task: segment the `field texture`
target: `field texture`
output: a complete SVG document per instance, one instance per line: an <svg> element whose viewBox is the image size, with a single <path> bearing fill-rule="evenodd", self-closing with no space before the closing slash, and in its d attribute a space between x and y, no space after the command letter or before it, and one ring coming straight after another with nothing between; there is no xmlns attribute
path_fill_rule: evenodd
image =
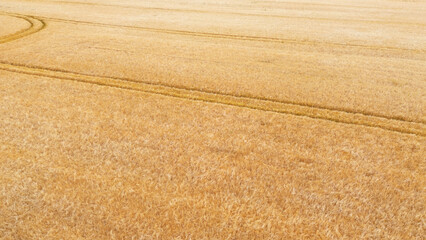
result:
<svg viewBox="0 0 426 240"><path fill-rule="evenodd" d="M102 0L61 1L57 0L0 0L0 239L426 239L426 1L360 0L255 1L251 0L164 0L160 1Z"/></svg>

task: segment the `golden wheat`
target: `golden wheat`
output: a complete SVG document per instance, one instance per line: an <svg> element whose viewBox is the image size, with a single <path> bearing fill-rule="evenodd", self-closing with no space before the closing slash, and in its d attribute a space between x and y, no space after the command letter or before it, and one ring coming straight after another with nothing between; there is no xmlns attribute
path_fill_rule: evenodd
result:
<svg viewBox="0 0 426 240"><path fill-rule="evenodd" d="M0 239L422 239L426 230L425 219L426 213L425 104L424 100L426 59L424 4L419 2L376 0L368 3L361 1L296 2L227 0L125 1L104 1L4 0L0 5L0 55Z"/></svg>

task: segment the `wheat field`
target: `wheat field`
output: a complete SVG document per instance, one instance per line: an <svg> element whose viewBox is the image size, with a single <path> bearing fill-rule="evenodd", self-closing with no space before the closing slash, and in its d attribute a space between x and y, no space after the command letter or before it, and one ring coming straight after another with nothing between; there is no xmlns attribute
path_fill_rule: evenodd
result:
<svg viewBox="0 0 426 240"><path fill-rule="evenodd" d="M422 0L263 0L148 0L0 0L0 239L426 239L426 2Z"/></svg>

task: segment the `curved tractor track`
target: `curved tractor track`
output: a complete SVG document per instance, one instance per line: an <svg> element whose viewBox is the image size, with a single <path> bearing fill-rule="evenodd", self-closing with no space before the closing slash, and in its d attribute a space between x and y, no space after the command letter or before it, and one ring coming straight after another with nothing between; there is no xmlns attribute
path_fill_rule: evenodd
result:
<svg viewBox="0 0 426 240"><path fill-rule="evenodd" d="M105 86L144 92L198 101L222 104L253 109L259 110L306 117L317 119L327 120L335 122L379 128L396 132L403 133L414 134L420 136L426 136L426 129L423 123L414 122L390 118L380 117L359 113L340 110L333 110L294 103L287 103L279 101L246 96L242 96L213 92L199 90L162 84L155 84L129 79L91 75L55 69L32 66L28 66L4 62L0 62L0 70L4 70L19 73L37 76L88 83Z"/></svg>
<svg viewBox="0 0 426 240"><path fill-rule="evenodd" d="M198 101L222 104L284 114L288 114L348 124L378 128L399 133L412 134L419 136L426 136L426 128L423 122L410 121L396 118L383 116L340 109L330 109L324 107L292 102L287 102L250 96L228 94L217 92L163 84L156 84L130 79L91 75L57 69L48 68L36 66L30 66L7 62L0 62L0 70L25 74L30 75L47 77L57 79L68 80L124 89L132 90ZM14 14L0 13L1 14L22 18L30 23L30 27L10 35L0 37L0 43L6 43L29 35L37 32L46 27L46 23L37 17ZM171 33L186 34L188 32L181 31ZM201 36L205 36L205 33L199 35L190 33L188 35ZM225 35L219 37L234 38L234 36ZM217 36L206 35L210 37L217 37ZM264 40L255 38L252 40Z"/></svg>
<svg viewBox="0 0 426 240"><path fill-rule="evenodd" d="M12 16L13 17L22 19L28 22L31 25L27 28L11 34L3 36L0 36L0 44L1 44L16 40L38 32L46 27L46 23L42 20L38 18L35 17L16 14L13 14L0 12L0 15Z"/></svg>
<svg viewBox="0 0 426 240"><path fill-rule="evenodd" d="M285 19L302 19L307 20L328 21L351 22L371 23L384 24L407 25L423 27L426 26L426 24L422 23L414 22L407 22L387 21L379 20L357 19L334 18L316 17L306 17L286 15L267 14L255 13L236 12L220 11L205 10L199 9L182 9L170 8L154 7L132 6L128 5L108 4L91 2L61 1L44 1L46 2L60 4L80 5L95 6L106 7L119 8L130 9L147 10L151 10L169 12L199 13L215 14L226 15L232 15L252 17L282 18ZM346 7L352 7L347 5L346 5Z"/></svg>
<svg viewBox="0 0 426 240"><path fill-rule="evenodd" d="M323 41L305 40L286 38L275 37L259 36L247 35L227 34L212 32L205 32L182 30L146 27L140 26L133 26L116 24L95 22L50 17L38 16L34 17L49 21L56 22L60 22L79 25L79 24L112 28L131 29L143 31L177 35L182 35L194 37L198 37L220 39L225 39L245 41L260 42L303 45L322 46L337 47L350 48L365 49L385 51L403 51L407 53L417 54L426 55L426 49L417 49L400 47L386 46L370 45L351 43L329 42Z"/></svg>

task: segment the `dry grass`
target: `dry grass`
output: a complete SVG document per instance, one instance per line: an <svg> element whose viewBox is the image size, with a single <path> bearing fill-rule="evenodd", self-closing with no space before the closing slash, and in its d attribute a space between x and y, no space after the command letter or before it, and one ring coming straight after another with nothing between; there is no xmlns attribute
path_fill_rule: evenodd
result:
<svg viewBox="0 0 426 240"><path fill-rule="evenodd" d="M0 3L0 27L0 57L0 239L345 239L423 239L426 232L426 172L425 105L426 33L425 4L418 1L318 1L310 3L269 1L132 1L101 1L5 0Z"/></svg>

